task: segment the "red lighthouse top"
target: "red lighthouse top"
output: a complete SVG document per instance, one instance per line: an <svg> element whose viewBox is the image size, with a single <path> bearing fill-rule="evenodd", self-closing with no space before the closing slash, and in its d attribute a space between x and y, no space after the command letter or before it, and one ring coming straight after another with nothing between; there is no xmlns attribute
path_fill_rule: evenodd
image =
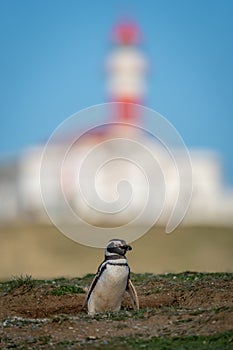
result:
<svg viewBox="0 0 233 350"><path fill-rule="evenodd" d="M115 42L119 44L127 45L136 44L140 42L140 32L138 27L135 23L127 21L119 23L114 29L113 36L114 43Z"/></svg>

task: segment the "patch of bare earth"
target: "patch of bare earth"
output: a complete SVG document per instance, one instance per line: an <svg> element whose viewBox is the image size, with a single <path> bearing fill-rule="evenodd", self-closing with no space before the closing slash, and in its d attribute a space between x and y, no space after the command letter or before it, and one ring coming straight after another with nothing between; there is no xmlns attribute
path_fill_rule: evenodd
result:
<svg viewBox="0 0 233 350"><path fill-rule="evenodd" d="M156 336L206 335L227 331L233 329L233 278L195 278L191 281L174 277L170 278L161 278L153 276L143 281L135 281L140 301L140 311L132 311L129 298L126 294L123 304L123 311L116 315L102 315L95 318L90 318L82 307L85 296L84 294L67 294L59 296L51 294L52 286L41 283L30 288L23 285L7 293L3 293L0 299L1 341L1 348L19 347L26 343L28 348L32 347L49 348L66 341L75 341L76 346L85 344L89 342L96 343L120 336L130 337L138 335L143 337Z"/></svg>

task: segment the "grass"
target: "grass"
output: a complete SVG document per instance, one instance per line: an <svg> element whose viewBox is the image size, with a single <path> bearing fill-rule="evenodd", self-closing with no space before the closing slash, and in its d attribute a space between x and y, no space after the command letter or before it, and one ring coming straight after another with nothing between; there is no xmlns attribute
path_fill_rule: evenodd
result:
<svg viewBox="0 0 233 350"><path fill-rule="evenodd" d="M175 280L183 282L193 282L207 280L209 281L214 280L231 280L233 276L233 273L205 273L201 272L185 271L187 272L178 273L174 274L175 273L156 274L148 273L141 274L137 274L131 273L131 278L134 283L139 285L150 282L151 281L160 281L162 280L171 281L171 282Z"/></svg>
<svg viewBox="0 0 233 350"><path fill-rule="evenodd" d="M107 344L101 344L101 346L89 347L90 348L98 348L111 350L112 349L116 350L117 349L143 349L150 350L154 349L163 350L175 349L184 350L204 350L208 349L215 350L233 350L233 331L217 334L210 336L195 336L173 337L169 338L161 337L152 337L148 339L138 337L130 338L119 338Z"/></svg>
<svg viewBox="0 0 233 350"><path fill-rule="evenodd" d="M149 350L205 350L209 349L214 350L232 350L233 346L233 331L221 333L208 336L197 336L165 337L156 337L144 338L139 335L135 335L134 337L119 337L112 340L106 340L102 341L94 337L88 337L82 341L78 341L65 339L57 342L52 341L50 336L31 337L26 341L17 344L13 342L9 344L11 348L24 349L32 349L32 350L40 348L47 349L89 349L118 350L124 349L125 350L140 350L144 349Z"/></svg>
<svg viewBox="0 0 233 350"><path fill-rule="evenodd" d="M81 287L73 285L69 285L66 284L53 288L50 294L59 296L67 294L82 294L86 292Z"/></svg>
<svg viewBox="0 0 233 350"><path fill-rule="evenodd" d="M197 272L188 271L184 272L175 274L169 273L161 275L157 275L159 278L171 280L177 280L185 282L189 282L201 280L201 281L209 279L208 280L208 281L213 280L228 280L232 279L232 273L203 273Z"/></svg>
<svg viewBox="0 0 233 350"><path fill-rule="evenodd" d="M11 280L9 281L4 282L0 283L0 294L5 294L9 293L18 288L22 287L28 290L32 289L35 285L35 280L31 278L33 277L31 275L27 275L27 274L25 275L13 276Z"/></svg>
<svg viewBox="0 0 233 350"><path fill-rule="evenodd" d="M12 288L15 289L21 287L21 286L26 287L30 289L34 286L34 280L33 280L31 275L27 275L27 273L24 277L24 275L17 276L13 276L11 286L12 284Z"/></svg>
<svg viewBox="0 0 233 350"><path fill-rule="evenodd" d="M25 275L13 276L11 280L7 281L0 282L0 295L8 294L21 287L26 291L28 291L34 287L38 286L42 287L43 286L48 286L48 285L52 286L52 290L51 294L54 295L77 294L86 293L82 287L83 286L87 286L90 284L91 278L90 276L95 276L93 275L88 275L83 278L75 278L69 279L62 277L51 280L47 280L33 279L31 275Z"/></svg>

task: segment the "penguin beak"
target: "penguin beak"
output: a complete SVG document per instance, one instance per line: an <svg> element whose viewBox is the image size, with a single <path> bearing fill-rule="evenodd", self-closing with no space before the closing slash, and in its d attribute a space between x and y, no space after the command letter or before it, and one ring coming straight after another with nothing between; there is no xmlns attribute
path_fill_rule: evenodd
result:
<svg viewBox="0 0 233 350"><path fill-rule="evenodd" d="M130 250L132 250L132 247L129 245L124 245L119 248L123 249L125 252L125 253Z"/></svg>

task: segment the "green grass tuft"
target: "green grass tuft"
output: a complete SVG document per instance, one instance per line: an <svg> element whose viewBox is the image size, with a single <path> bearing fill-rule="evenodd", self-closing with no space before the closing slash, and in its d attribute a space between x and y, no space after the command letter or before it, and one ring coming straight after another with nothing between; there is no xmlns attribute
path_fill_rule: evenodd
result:
<svg viewBox="0 0 233 350"><path fill-rule="evenodd" d="M13 275L12 280L5 282L0 283L0 294L5 294L9 293L18 288L23 287L27 290L28 290L32 289L35 285L35 280L33 280L31 275L29 275L25 274L27 275L14 276Z"/></svg>
<svg viewBox="0 0 233 350"><path fill-rule="evenodd" d="M31 288L34 286L34 280L33 280L31 275L27 275L27 273L24 277L24 275L17 276L13 276L12 283L13 288L18 288L22 286L26 287Z"/></svg>
<svg viewBox="0 0 233 350"><path fill-rule="evenodd" d="M56 295L59 296L69 294L82 294L86 292L81 287L72 285L69 285L65 284L67 285L63 285L56 287L55 286L51 292L52 295Z"/></svg>

